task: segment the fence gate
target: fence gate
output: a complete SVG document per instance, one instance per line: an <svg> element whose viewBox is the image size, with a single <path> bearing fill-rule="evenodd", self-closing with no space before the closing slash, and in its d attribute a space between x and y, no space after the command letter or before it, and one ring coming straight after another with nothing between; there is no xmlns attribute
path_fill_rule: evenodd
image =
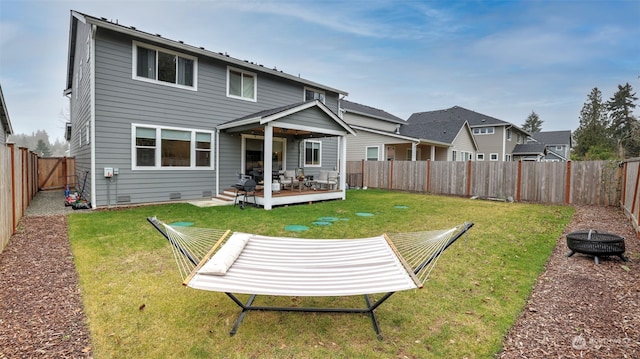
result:
<svg viewBox="0 0 640 359"><path fill-rule="evenodd" d="M38 158L38 189L42 190L63 189L68 183L71 188L76 185L75 172L75 158L59 157L49 157L47 158Z"/></svg>

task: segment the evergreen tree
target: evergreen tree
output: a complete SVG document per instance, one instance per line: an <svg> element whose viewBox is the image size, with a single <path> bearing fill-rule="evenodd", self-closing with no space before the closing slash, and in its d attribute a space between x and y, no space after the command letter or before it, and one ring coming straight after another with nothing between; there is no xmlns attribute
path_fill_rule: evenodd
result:
<svg viewBox="0 0 640 359"><path fill-rule="evenodd" d="M534 134L541 131L542 129L542 125L544 121L540 120L539 116L533 111L532 112L527 118L522 126L522 129L527 132L531 134Z"/></svg>
<svg viewBox="0 0 640 359"><path fill-rule="evenodd" d="M51 157L51 152L48 145L41 139L39 139L37 143L37 145L34 151L36 153L41 157Z"/></svg>
<svg viewBox="0 0 640 359"><path fill-rule="evenodd" d="M612 136L616 143L617 155L621 158L635 157L640 155L640 141L638 120L632 114L633 110L636 106L634 102L638 99L633 91L628 82L625 86L618 85L618 90L606 104L606 107L609 113L610 124L609 128Z"/></svg>
<svg viewBox="0 0 640 359"><path fill-rule="evenodd" d="M609 134L607 123L606 112L605 106L602 102L602 95L600 90L596 86L588 96L587 102L584 104L580 114L580 122L579 126L574 133L574 137L576 144L573 149L573 156L577 159L589 159L588 153L597 153L599 158L606 157L613 157L614 151L614 145Z"/></svg>

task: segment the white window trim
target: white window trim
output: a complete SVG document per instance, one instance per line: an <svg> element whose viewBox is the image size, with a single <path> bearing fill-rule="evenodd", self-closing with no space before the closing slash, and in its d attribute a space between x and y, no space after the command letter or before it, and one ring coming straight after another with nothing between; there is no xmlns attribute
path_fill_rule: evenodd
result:
<svg viewBox="0 0 640 359"><path fill-rule="evenodd" d="M316 167L321 167L322 165L322 141L316 140L304 140L303 149L303 163L305 168L307 167L311 168ZM309 143L319 144L319 154L318 163L317 165L313 164L309 164L307 163L306 152L306 144Z"/></svg>
<svg viewBox="0 0 640 359"><path fill-rule="evenodd" d="M306 92L308 91L312 91L316 93L323 94L323 98L321 102L324 103L326 103L326 95L325 91L319 90L315 88L309 87L304 87L303 96L303 101L306 101Z"/></svg>
<svg viewBox="0 0 640 359"><path fill-rule="evenodd" d="M181 53L164 48L147 44L134 40L132 42L132 79L140 81L189 90L197 91L198 69L198 58L187 54ZM193 60L193 86L188 86L175 83L171 83L154 79L143 77L137 75L137 52L138 46L148 49L163 52L169 54L176 55L183 58ZM157 71L157 66L158 56L156 56L156 73Z"/></svg>
<svg viewBox="0 0 640 359"><path fill-rule="evenodd" d="M371 161L373 160L369 160L368 155L368 149L372 148L376 148L377 152L377 157L376 161L379 161L380 159L380 146L366 146L365 148L365 152L364 157L366 161Z"/></svg>
<svg viewBox="0 0 640 359"><path fill-rule="evenodd" d="M476 161L484 161L485 159L484 153L477 153L476 156Z"/></svg>
<svg viewBox="0 0 640 359"><path fill-rule="evenodd" d="M146 124L131 123L131 163L133 171L164 170L172 171L197 170L213 170L215 157L214 152L215 131L197 129L166 126L162 126ZM190 166L161 166L162 158L161 159L162 146L161 129L170 130L175 130L189 132L191 133L190 144L191 161ZM155 166L137 166L136 159L137 151L136 140L136 127L153 128L156 130L156 137ZM196 166L196 132L203 133L207 133L211 134L211 160L209 166Z"/></svg>
<svg viewBox="0 0 640 359"><path fill-rule="evenodd" d="M226 97L242 100L244 101L257 102L257 98L258 96L257 91L257 87L258 77L256 73L244 70L239 68L228 66L226 73ZM254 87L253 92L254 95L253 98L249 98L241 96L233 95L229 93L230 83L229 84L230 78L230 71L234 71L239 72L244 75L248 75L253 76L254 80L253 87Z"/></svg>
<svg viewBox="0 0 640 359"><path fill-rule="evenodd" d="M473 128L472 131L474 135L491 135L495 134L495 127L475 127L477 128ZM483 132L482 134L482 130L485 130L484 134Z"/></svg>
<svg viewBox="0 0 640 359"><path fill-rule="evenodd" d="M489 159L491 160L489 161L499 161L499 154L497 153L490 153ZM493 158L495 155L495 159Z"/></svg>
<svg viewBox="0 0 640 359"><path fill-rule="evenodd" d="M85 125L85 143L88 144L90 143L90 124L88 120Z"/></svg>

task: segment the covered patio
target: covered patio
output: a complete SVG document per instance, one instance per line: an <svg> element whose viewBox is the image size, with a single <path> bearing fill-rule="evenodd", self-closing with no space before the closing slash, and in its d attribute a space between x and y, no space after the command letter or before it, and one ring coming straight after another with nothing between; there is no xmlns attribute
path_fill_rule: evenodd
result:
<svg viewBox="0 0 640 359"><path fill-rule="evenodd" d="M255 201L267 211L275 206L346 198L346 148L348 135L356 135L354 130L319 100L313 100L263 111L225 123L217 127L218 133L235 136L241 141L241 156L240 171L234 171L238 175L251 176L257 183L260 191L256 193ZM280 175L287 170L295 172L296 177L304 175L309 186L308 177L317 178L321 172L334 171L338 173L337 184L331 189L314 190L304 185L305 180L296 188L283 189L280 183ZM235 191L227 186L220 187L220 180L217 193ZM218 170L221 162L217 161ZM220 169L216 174L220 177ZM252 203L253 197L247 202Z"/></svg>

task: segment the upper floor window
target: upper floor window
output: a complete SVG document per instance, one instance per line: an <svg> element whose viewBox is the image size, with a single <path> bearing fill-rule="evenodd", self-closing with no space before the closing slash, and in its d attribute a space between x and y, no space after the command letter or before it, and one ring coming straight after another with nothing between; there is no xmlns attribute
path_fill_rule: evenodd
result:
<svg viewBox="0 0 640 359"><path fill-rule="evenodd" d="M305 101L316 100L318 100L325 104L325 92L323 91L305 87L304 91L305 93Z"/></svg>
<svg viewBox="0 0 640 359"><path fill-rule="evenodd" d="M508 141L511 141L512 135L512 130L513 129L509 128L506 131L506 136Z"/></svg>
<svg viewBox="0 0 640 359"><path fill-rule="evenodd" d="M159 48L149 45L143 45L134 41L133 65L134 63L133 76L135 79L165 84L192 89L196 89L197 58L169 50Z"/></svg>
<svg viewBox="0 0 640 359"><path fill-rule="evenodd" d="M234 68L227 68L227 96L240 99L252 101L256 102L257 82L257 74Z"/></svg>
<svg viewBox="0 0 640 359"><path fill-rule="evenodd" d="M133 169L155 169L176 167L181 168L197 168L212 169L212 132L177 128L166 128L154 126L138 125L132 124L133 151L132 156Z"/></svg>
<svg viewBox="0 0 640 359"><path fill-rule="evenodd" d="M498 153L490 153L490 161L497 161L499 160Z"/></svg>
<svg viewBox="0 0 640 359"><path fill-rule="evenodd" d="M485 158L484 153L477 153L476 156L476 160L479 161L484 161Z"/></svg>
<svg viewBox="0 0 640 359"><path fill-rule="evenodd" d="M495 130L495 128L493 127L483 127L479 128L473 128L473 134L475 135L494 134Z"/></svg>
<svg viewBox="0 0 640 359"><path fill-rule="evenodd" d="M321 141L304 140L305 158L305 166L310 167L315 167L321 165Z"/></svg>

